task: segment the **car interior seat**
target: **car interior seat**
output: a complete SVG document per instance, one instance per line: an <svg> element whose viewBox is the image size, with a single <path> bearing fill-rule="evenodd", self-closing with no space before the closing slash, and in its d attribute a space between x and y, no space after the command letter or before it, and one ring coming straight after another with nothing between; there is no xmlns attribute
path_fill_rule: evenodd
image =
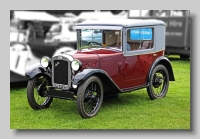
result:
<svg viewBox="0 0 200 139"><path fill-rule="evenodd" d="M145 49L149 49L150 47L150 42L148 41L147 41L143 42L143 44L137 49L142 49L140 50Z"/></svg>

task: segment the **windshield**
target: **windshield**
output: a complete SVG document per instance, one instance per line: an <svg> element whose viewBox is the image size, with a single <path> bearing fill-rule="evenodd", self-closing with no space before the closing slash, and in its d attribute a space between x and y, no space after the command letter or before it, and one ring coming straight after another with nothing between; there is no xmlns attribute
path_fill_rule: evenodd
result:
<svg viewBox="0 0 200 139"><path fill-rule="evenodd" d="M78 48L80 49L84 49L99 48L114 49L121 50L122 48L122 43L121 30L110 30L92 29L81 29L83 30L78 30Z"/></svg>

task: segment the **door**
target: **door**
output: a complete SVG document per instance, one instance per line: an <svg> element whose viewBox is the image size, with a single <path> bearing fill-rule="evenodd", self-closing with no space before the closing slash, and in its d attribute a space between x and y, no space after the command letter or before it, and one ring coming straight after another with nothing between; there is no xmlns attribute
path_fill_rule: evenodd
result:
<svg viewBox="0 0 200 139"><path fill-rule="evenodd" d="M138 28L134 27L135 28L130 28L126 30L126 35L124 39L124 48L123 46L125 53L125 81L127 85L126 87L129 88L131 88L144 85L146 84L146 80L151 66L155 59L153 52L155 51L154 42L154 28L152 27L142 27ZM129 51L127 48L126 50L127 44L129 44L130 48Z"/></svg>

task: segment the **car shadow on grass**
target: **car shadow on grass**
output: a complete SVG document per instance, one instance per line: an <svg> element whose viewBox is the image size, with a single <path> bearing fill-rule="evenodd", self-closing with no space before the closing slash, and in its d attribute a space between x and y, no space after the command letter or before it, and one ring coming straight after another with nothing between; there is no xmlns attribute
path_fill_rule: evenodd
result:
<svg viewBox="0 0 200 139"><path fill-rule="evenodd" d="M141 90L143 91L134 92L120 93L118 98L109 99L104 101L103 102L103 106L106 107L118 106L129 105L136 105L141 104L142 106L142 103L150 103L151 101L146 92L146 90Z"/></svg>
<svg viewBox="0 0 200 139"><path fill-rule="evenodd" d="M106 109L105 110L110 108L117 107L122 107L125 105L143 105L144 102L144 106L147 103L151 103L151 101L147 94L146 93L145 91L141 93L140 94L141 90L138 94L138 92L134 93L135 92L127 93L123 93L119 94L119 97L115 98L111 98L103 101L101 110L102 109ZM70 117L72 119L80 117L80 115L79 115L76 103L76 101L67 100L63 99L60 99L54 98L49 110L50 112L51 110L55 117L60 118L64 118L63 115L66 115L66 117Z"/></svg>

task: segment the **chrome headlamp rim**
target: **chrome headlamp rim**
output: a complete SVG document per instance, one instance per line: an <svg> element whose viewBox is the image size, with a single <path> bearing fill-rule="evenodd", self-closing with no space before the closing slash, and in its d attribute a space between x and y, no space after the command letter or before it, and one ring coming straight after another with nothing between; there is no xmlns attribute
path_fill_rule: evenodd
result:
<svg viewBox="0 0 200 139"><path fill-rule="evenodd" d="M40 65L45 68L50 67L52 62L50 58L46 56L43 56L40 61Z"/></svg>
<svg viewBox="0 0 200 139"><path fill-rule="evenodd" d="M81 69L82 65L82 64L78 59L74 59L71 63L71 68L75 71L77 71Z"/></svg>

